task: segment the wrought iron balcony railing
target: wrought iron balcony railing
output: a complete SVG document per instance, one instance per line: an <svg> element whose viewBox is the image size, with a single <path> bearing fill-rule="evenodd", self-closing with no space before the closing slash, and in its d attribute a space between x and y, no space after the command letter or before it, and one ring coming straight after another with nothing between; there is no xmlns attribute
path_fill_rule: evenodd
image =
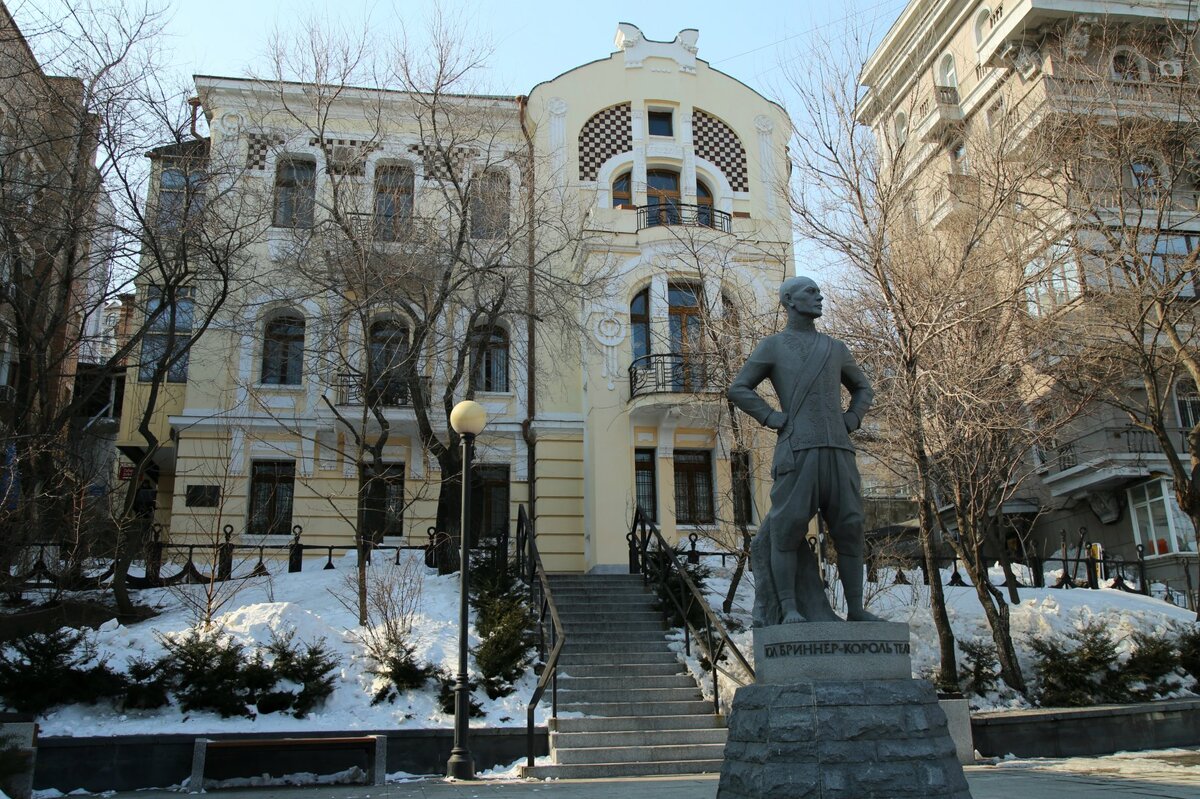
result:
<svg viewBox="0 0 1200 799"><path fill-rule="evenodd" d="M727 233L732 231L731 214L715 209L710 205L667 202L638 207L638 230L661 226L682 226L707 227Z"/></svg>
<svg viewBox="0 0 1200 799"><path fill-rule="evenodd" d="M343 372L337 374L333 387L336 389L336 403L340 406L360 406L365 404L372 407L413 407L415 398L411 395L408 381L401 377L369 378L361 374ZM419 380L419 389L426 399L431 396L432 383L430 377L422 376Z"/></svg>
<svg viewBox="0 0 1200 799"><path fill-rule="evenodd" d="M661 393L710 393L723 391L715 377L715 364L702 355L652 354L634 359L629 369L630 397Z"/></svg>

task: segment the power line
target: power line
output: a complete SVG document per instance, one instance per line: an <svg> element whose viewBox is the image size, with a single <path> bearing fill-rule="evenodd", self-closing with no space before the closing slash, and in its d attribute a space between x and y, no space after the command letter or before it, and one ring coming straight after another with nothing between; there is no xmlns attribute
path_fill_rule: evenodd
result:
<svg viewBox="0 0 1200 799"><path fill-rule="evenodd" d="M901 2L906 4L908 0L884 0L872 6L856 10L846 15L789 35L767 44L727 57L709 62L714 65L731 61L756 52L775 47L787 41L802 36L810 35L830 26L848 21L867 12L872 11Z"/></svg>

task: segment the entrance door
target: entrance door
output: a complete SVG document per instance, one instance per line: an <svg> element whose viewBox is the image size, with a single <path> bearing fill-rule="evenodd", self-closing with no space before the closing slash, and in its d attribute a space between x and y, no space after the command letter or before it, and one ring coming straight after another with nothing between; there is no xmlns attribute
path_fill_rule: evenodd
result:
<svg viewBox="0 0 1200 799"><path fill-rule="evenodd" d="M699 391L703 384L702 327L699 288L688 284L669 284L668 289L669 319L669 330L671 353L676 356L672 371L672 390L679 392Z"/></svg>
<svg viewBox="0 0 1200 799"><path fill-rule="evenodd" d="M383 537L403 536L403 515L405 506L404 489L404 465L386 466L381 474L370 467L364 467L360 473L360 523L363 538L376 544L382 543Z"/></svg>

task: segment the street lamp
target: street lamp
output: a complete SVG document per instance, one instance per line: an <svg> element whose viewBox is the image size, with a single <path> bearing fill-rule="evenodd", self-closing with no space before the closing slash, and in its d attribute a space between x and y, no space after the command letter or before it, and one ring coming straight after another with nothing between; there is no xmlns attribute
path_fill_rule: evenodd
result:
<svg viewBox="0 0 1200 799"><path fill-rule="evenodd" d="M479 403L469 400L459 403L451 410L450 425L462 438L460 553L460 623L458 672L454 687L455 707L454 742L447 765L447 777L465 780L475 779L473 758L467 747L469 727L470 697L468 675L468 606L469 579L469 549L470 467L475 437L484 429L487 419L485 410Z"/></svg>

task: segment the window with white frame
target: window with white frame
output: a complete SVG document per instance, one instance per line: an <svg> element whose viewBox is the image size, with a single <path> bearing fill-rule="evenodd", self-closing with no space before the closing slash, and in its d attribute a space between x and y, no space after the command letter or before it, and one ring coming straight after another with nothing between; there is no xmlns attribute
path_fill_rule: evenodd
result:
<svg viewBox="0 0 1200 799"><path fill-rule="evenodd" d="M1028 280L1027 297L1030 315L1047 314L1079 297L1083 291L1078 262L1068 242L1062 241L1053 244L1026 265L1026 276Z"/></svg>
<svg viewBox="0 0 1200 799"><path fill-rule="evenodd" d="M1128 495L1136 542L1144 547L1146 558L1181 553L1192 553L1196 551L1194 529L1190 520L1180 508L1175 498L1172 480L1160 478L1129 488Z"/></svg>
<svg viewBox="0 0 1200 799"><path fill-rule="evenodd" d="M177 167L168 167L161 172L157 199L156 228L163 233L188 232L194 230L203 211L205 202L204 185L205 173L197 170L190 171Z"/></svg>
<svg viewBox="0 0 1200 799"><path fill-rule="evenodd" d="M898 147L902 145L907 141L908 135L908 116L902 111L898 111L894 118L894 127L895 145Z"/></svg>
<svg viewBox="0 0 1200 799"><path fill-rule="evenodd" d="M991 12L989 8L985 6L976 15L974 26L974 33L976 46L978 47L982 44L988 30L988 22Z"/></svg>
<svg viewBox="0 0 1200 799"><path fill-rule="evenodd" d="M957 88L957 78L955 60L953 54L946 54L942 59L939 65L938 74L938 85L944 87L953 88Z"/></svg>
<svg viewBox="0 0 1200 799"><path fill-rule="evenodd" d="M279 162L276 168L273 226L288 228L312 228L314 216L316 177L316 167L314 162L309 160L287 159Z"/></svg>
<svg viewBox="0 0 1200 799"><path fill-rule="evenodd" d="M1141 193L1155 195L1165 187L1165 171L1159 159L1151 155L1143 155L1130 160L1127 170L1128 184L1130 188Z"/></svg>
<svg viewBox="0 0 1200 799"><path fill-rule="evenodd" d="M166 381L180 383L187 381L190 342L194 320L194 293L191 287L175 287L164 294L163 288L151 286L148 290L145 316L149 320L142 341L138 380L144 382L153 380L161 363L166 369Z"/></svg>

